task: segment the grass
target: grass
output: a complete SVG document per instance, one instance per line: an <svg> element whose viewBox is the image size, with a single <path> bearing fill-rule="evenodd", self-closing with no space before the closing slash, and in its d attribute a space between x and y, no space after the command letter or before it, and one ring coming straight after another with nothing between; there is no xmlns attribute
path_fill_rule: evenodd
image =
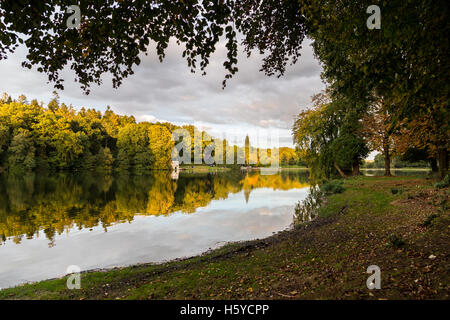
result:
<svg viewBox="0 0 450 320"><path fill-rule="evenodd" d="M181 165L180 168L182 171L191 172L189 173L204 172L211 172L224 171L231 170L231 168L230 167L220 166L213 166L213 167L205 165Z"/></svg>
<svg viewBox="0 0 450 320"><path fill-rule="evenodd" d="M449 299L450 269L448 249L450 245L450 215L448 210L440 211L443 199L448 199L449 188L434 189L431 181L412 177L358 177L345 180L343 193L328 194L324 206L320 208L318 219L306 225L301 225L266 239L230 244L200 256L158 265L141 265L98 272L83 273L81 277L81 290L69 290L65 288L66 278L38 282L0 291L0 299ZM367 290L366 285L367 276L366 270L369 265L379 265L382 277L381 290ZM423 225L430 215L439 211L429 224ZM405 192L393 194L392 188L400 189Z"/></svg>
<svg viewBox="0 0 450 320"><path fill-rule="evenodd" d="M431 171L431 168L423 167L404 167L400 168L391 168L391 171ZM386 169L382 168L370 168L365 167L360 169L361 170L370 170L379 171L383 171Z"/></svg>

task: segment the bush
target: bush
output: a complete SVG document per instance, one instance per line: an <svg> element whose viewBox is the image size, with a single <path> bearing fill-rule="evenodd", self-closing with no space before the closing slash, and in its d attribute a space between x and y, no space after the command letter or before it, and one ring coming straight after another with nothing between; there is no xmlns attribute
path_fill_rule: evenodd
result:
<svg viewBox="0 0 450 320"><path fill-rule="evenodd" d="M449 187L450 183L450 176L448 173L443 180L434 184L434 187L439 189Z"/></svg>
<svg viewBox="0 0 450 320"><path fill-rule="evenodd" d="M321 191L327 194L332 194L341 193L345 191L345 189L343 186L343 181L341 180L332 180L323 184L320 188Z"/></svg>

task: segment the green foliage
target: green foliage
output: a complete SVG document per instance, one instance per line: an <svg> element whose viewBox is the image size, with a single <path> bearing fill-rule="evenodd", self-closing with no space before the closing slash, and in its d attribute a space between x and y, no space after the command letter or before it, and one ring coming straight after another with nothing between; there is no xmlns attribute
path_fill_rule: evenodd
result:
<svg viewBox="0 0 450 320"><path fill-rule="evenodd" d="M321 191L327 194L334 194L341 193L345 191L345 188L343 187L344 181L342 180L332 180L325 183L320 186Z"/></svg>
<svg viewBox="0 0 450 320"><path fill-rule="evenodd" d="M367 145L360 135L360 130L359 113L352 109L352 102L344 98L336 98L333 100L326 94L319 94L313 98L314 108L300 113L295 120L293 128L294 140L300 157L306 161L313 174L313 178L319 180L324 178L328 179L337 174L337 167L343 172L351 172L355 166L359 166L363 158L366 157L369 151Z"/></svg>
<svg viewBox="0 0 450 320"><path fill-rule="evenodd" d="M171 153L174 146L174 143L169 129L164 126L160 125L153 125L148 128L149 148L154 160L151 168L157 169L161 169L166 170L171 168Z"/></svg>
<svg viewBox="0 0 450 320"><path fill-rule="evenodd" d="M439 189L449 187L450 185L450 174L447 174L443 180L434 184L434 187Z"/></svg>
<svg viewBox="0 0 450 320"><path fill-rule="evenodd" d="M399 157L393 156L391 163L391 167L398 168L426 168L430 166L430 162L423 160L419 160L407 157ZM385 164L383 154L379 153L374 156L374 161L368 162L370 161L364 161L363 167L369 169L384 169Z"/></svg>
<svg viewBox="0 0 450 320"><path fill-rule="evenodd" d="M149 147L148 126L150 124L129 124L119 130L117 144L119 154L118 159L119 169L126 170L132 168L135 173L141 174L150 169L154 161L154 157Z"/></svg>
<svg viewBox="0 0 450 320"><path fill-rule="evenodd" d="M107 147L103 148L100 148L97 158L98 160L98 165L97 170L102 171L111 171L113 167L114 161L114 159L110 149Z"/></svg>
<svg viewBox="0 0 450 320"><path fill-rule="evenodd" d="M32 139L31 134L28 130L20 128L14 135L10 145L7 152L8 154L8 164L9 168L13 171L30 170L34 168L36 164L35 161L35 148Z"/></svg>
<svg viewBox="0 0 450 320"><path fill-rule="evenodd" d="M58 96L54 92L55 96L46 108L35 102L28 104L25 96L20 97L19 101L0 102L0 167L13 171L29 171L36 167L54 170L89 170L110 171L116 167L123 170L129 170L139 174L155 168L162 169L170 169L170 156L173 145L170 132L167 125L155 125L148 123L136 124L133 117L117 115L108 108L103 115L100 111L82 108L78 113L70 106L60 104Z"/></svg>
<svg viewBox="0 0 450 320"><path fill-rule="evenodd" d="M225 40L226 56L223 63L227 73L224 82L237 72L238 37L237 33L244 35L244 49L249 54L254 50L265 53L262 68L267 74L283 74L287 64L296 61L300 55L301 44L306 34L305 19L300 1L286 1L280 6L279 2L268 2L263 5L254 0L232 1L137 1L133 0L88 2L78 2L82 17L82 28L68 30L65 23L69 16L65 11L68 2L57 0L51 0L44 3L5 1L0 1L0 15L5 22L0 24L0 59L6 58L9 53L14 51L19 44L24 44L29 52L23 66L30 68L37 65L37 71L47 73L49 81L54 83L56 88L63 89L63 80L59 77L63 68L69 65L76 69L77 80L85 91L89 92L88 88L91 83L100 84L104 73L111 73L114 87L120 86L124 78L134 73L134 67L140 64L140 54L149 52L149 44L156 46L156 54L161 61L165 58L165 54L171 39L183 44L183 55L193 73L197 68L204 72L209 63L211 54L215 52L221 40Z"/></svg>
<svg viewBox="0 0 450 320"><path fill-rule="evenodd" d="M323 68L322 76L328 83L333 93L353 101L355 111L358 106L362 107L361 111L379 101L383 101L383 106L391 118L387 124L392 126L387 133L391 135L393 127L402 126L404 136L406 131L416 127L410 138L405 140L408 147L415 146L421 149L425 149L435 157L440 153L446 155L449 148L449 126L448 87L446 79L450 69L448 54L450 48L448 16L449 12L448 4L443 0L432 1L420 0L414 2L397 0L380 2L382 17L381 30L369 30L366 26L367 15L366 8L374 2L367 0L358 1L348 0L340 1L338 6L334 1L322 0L314 0L306 9L305 15L308 16L309 35L313 40L313 46L316 57L321 61ZM444 178L448 163L448 157L442 156L440 175Z"/></svg>

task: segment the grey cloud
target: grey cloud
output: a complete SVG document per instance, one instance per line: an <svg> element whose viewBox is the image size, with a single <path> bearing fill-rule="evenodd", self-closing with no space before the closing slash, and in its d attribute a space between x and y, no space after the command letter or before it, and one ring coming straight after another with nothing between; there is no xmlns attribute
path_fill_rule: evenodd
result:
<svg viewBox="0 0 450 320"><path fill-rule="evenodd" d="M149 54L141 56L141 64L135 70L135 74L124 80L120 89L112 89L111 76L105 76L103 86L92 86L91 95L85 96L77 83L73 82L74 74L68 69L62 72L65 82L65 90L60 92L61 100L79 107L84 106L103 110L109 104L117 113L135 115L137 119L163 119L173 122L202 122L205 126L212 127L219 124L241 126L245 129L255 127L263 129L272 128L291 129L294 115L309 104L311 96L325 87L320 78L321 67L314 57L309 42L304 44L302 56L296 65L288 67L286 74L281 78L265 76L260 70L262 56L253 53L249 60L243 52L239 56L239 71L228 83L226 88L222 91L222 82L225 72L222 64L226 54L224 43L220 44L215 54L211 57L206 76L201 76L200 71L192 75L185 60L181 56L182 48L171 41L164 60L161 64L152 49ZM16 96L23 93L30 99L34 98L48 102L54 87L47 83L47 77L34 70L23 69L20 64L26 53L25 48L19 48L18 52L4 61L0 61L0 90Z"/></svg>

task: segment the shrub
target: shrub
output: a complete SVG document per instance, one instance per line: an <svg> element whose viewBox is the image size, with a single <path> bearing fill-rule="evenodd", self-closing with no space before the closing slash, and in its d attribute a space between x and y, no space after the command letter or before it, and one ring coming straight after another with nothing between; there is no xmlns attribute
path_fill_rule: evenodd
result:
<svg viewBox="0 0 450 320"><path fill-rule="evenodd" d="M327 194L332 194L341 193L345 191L345 189L343 186L343 181L341 180L332 180L323 184L320 188L321 191Z"/></svg>
<svg viewBox="0 0 450 320"><path fill-rule="evenodd" d="M434 184L434 187L439 189L443 188L448 187L450 186L450 176L448 173L443 180Z"/></svg>

